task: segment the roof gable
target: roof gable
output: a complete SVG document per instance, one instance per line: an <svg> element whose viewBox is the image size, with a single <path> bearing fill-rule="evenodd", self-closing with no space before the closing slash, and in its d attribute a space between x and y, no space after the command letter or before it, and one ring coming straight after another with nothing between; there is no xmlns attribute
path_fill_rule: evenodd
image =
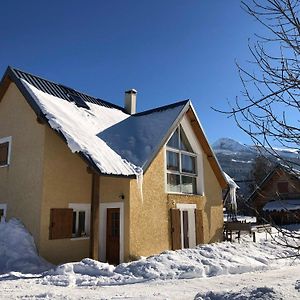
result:
<svg viewBox="0 0 300 300"><path fill-rule="evenodd" d="M295 169L291 169L284 166L280 164L279 164L272 169L259 184L250 196L249 196L247 201L249 201L253 199L257 195L259 191L263 190L270 180L277 174L281 171L290 176L299 180L300 180L300 171Z"/></svg>
<svg viewBox="0 0 300 300"><path fill-rule="evenodd" d="M177 122L184 110L188 101L178 102L176 106L162 108L162 109L143 114L133 115L126 119L108 128L99 134L98 136L102 139L115 151L121 156L132 163L145 169L150 163L164 142L170 131Z"/></svg>

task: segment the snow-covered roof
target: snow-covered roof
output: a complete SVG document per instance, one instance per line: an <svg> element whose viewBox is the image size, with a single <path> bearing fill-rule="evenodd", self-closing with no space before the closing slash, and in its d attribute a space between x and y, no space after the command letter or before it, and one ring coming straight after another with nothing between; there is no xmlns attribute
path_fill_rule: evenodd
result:
<svg viewBox="0 0 300 300"><path fill-rule="evenodd" d="M14 82L40 121L48 124L52 129L57 131L59 135L68 145L72 152L78 152L80 156L93 170L102 174L128 176L137 176L146 171L150 164L182 118L186 114L192 122L195 133L222 188L226 187L227 183L214 153L208 142L207 138L191 102L186 100L132 115L127 114L124 108L101 99L86 94L66 86L11 67L8 67L0 83L0 102L10 83Z"/></svg>
<svg viewBox="0 0 300 300"><path fill-rule="evenodd" d="M264 211L283 211L290 210L288 211L296 210L300 210L300 199L293 199L291 200L277 200L269 201L263 208Z"/></svg>
<svg viewBox="0 0 300 300"><path fill-rule="evenodd" d="M126 176L139 174L152 157L154 153L158 148L163 139L184 108L187 102L182 102L177 105L169 106L164 109L131 116L116 108L107 107L92 103L88 103L89 109L84 107L79 107L74 103L44 92L40 90L22 78L21 80L23 84L43 113L51 127L62 134L66 140L68 145L72 152L80 152L91 159L103 174L125 175Z"/></svg>

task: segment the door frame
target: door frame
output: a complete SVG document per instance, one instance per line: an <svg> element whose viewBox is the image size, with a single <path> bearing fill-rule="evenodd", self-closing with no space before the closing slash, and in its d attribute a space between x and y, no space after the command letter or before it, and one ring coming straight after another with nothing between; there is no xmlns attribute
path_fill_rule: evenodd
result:
<svg viewBox="0 0 300 300"><path fill-rule="evenodd" d="M184 249L184 244L183 225L183 211L188 211L188 222L189 244L189 248L192 248L196 246L196 226L195 221L196 223L195 216L195 210L197 206L198 205L194 204L176 203L176 208L180 210L181 231L181 248Z"/></svg>
<svg viewBox="0 0 300 300"><path fill-rule="evenodd" d="M119 208L120 210L120 248L119 259L121 264L124 260L124 203L122 202L112 202L108 203L100 203L100 210L99 235L100 233L99 242L99 257L100 261L106 262L106 237L107 217L107 208Z"/></svg>

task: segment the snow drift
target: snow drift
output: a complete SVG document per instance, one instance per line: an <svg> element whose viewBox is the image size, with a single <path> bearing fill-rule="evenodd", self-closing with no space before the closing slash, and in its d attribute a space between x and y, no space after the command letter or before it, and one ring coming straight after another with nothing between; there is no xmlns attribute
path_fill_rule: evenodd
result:
<svg viewBox="0 0 300 300"><path fill-rule="evenodd" d="M37 252L33 237L30 234L19 220L13 218L6 222L4 221L0 222L0 274L4 274L12 271L24 273L41 273L49 269L53 266L38 255Z"/></svg>
<svg viewBox="0 0 300 300"><path fill-rule="evenodd" d="M39 282L47 285L72 286L92 286L117 285L141 282L152 280L182 279L199 278L231 274L239 274L247 272L277 268L281 267L295 261L288 259L277 259L283 257L288 257L294 253L292 249L286 249L269 241L261 241L257 243L252 243L249 239L238 244L226 242L200 246L190 249L186 249L174 251L166 251L158 255L148 257L133 262L120 264L116 267L105 263L101 263L90 259L85 259L80 262L72 263L61 265L55 269L45 273L45 275Z"/></svg>

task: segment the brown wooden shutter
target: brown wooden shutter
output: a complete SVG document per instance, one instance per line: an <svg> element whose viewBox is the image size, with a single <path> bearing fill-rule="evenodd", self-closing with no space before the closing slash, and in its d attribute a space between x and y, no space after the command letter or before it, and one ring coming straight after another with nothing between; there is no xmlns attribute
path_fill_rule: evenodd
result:
<svg viewBox="0 0 300 300"><path fill-rule="evenodd" d="M4 142L6 143L1 143L0 146L0 165L2 166L7 165L8 161L8 156L9 142Z"/></svg>
<svg viewBox="0 0 300 300"><path fill-rule="evenodd" d="M180 210L178 209L172 209L170 210L171 214L171 227L172 245L172 250L182 249L181 248L181 227L180 214Z"/></svg>
<svg viewBox="0 0 300 300"><path fill-rule="evenodd" d="M202 210L196 209L195 210L195 214L196 232L196 244L203 244L204 242L203 218Z"/></svg>
<svg viewBox="0 0 300 300"><path fill-rule="evenodd" d="M73 209L69 208L54 208L50 210L50 222L49 235L49 239L56 239L71 238L72 236L73 211Z"/></svg>

